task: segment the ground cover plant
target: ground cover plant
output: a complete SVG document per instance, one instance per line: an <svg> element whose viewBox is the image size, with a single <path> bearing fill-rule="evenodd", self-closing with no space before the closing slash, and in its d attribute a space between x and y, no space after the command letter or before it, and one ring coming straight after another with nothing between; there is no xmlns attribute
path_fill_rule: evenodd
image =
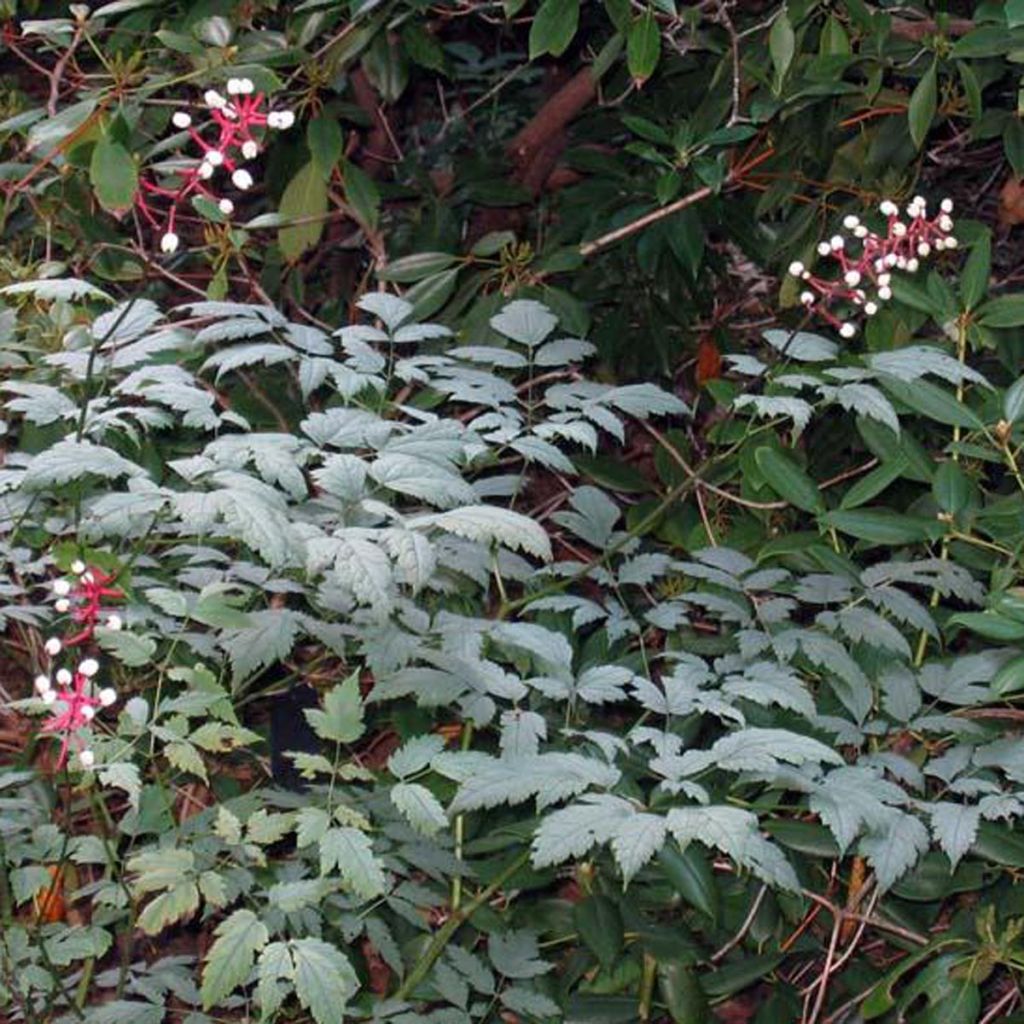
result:
<svg viewBox="0 0 1024 1024"><path fill-rule="evenodd" d="M12 2L4 8L0 307L0 1020L97 1024L242 1021L519 1022L988 1022L1024 1019L1024 745L1020 737L1024 680L1024 394L1020 249L1024 3L627 2L115 2L97 6Z"/></svg>

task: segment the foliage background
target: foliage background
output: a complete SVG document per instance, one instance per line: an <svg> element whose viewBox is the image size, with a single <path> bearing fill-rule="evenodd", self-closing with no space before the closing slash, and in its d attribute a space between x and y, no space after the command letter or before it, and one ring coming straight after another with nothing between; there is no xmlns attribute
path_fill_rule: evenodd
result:
<svg viewBox="0 0 1024 1024"><path fill-rule="evenodd" d="M393 1020L398 1021L996 1021L1020 1011L1022 687L1021 266L1024 4L573 0L52 4L6 1L2 42L2 522L0 773L0 1014L13 1021ZM895 297L851 342L808 320L787 270L853 215L917 195L955 200L958 249L893 282ZM298 122L267 140L229 218L202 204L181 210L179 251L167 255L134 201L141 182L190 149L170 115L244 75ZM45 585L79 557L119 575L128 629L98 634L105 674L122 698L92 729L96 771L57 767L31 692L47 634L65 630Z"/></svg>

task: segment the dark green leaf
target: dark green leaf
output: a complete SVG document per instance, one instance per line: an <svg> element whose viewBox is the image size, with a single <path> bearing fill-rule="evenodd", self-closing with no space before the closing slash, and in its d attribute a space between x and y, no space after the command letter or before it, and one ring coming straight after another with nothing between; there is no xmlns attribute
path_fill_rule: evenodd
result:
<svg viewBox="0 0 1024 1024"><path fill-rule="evenodd" d="M1002 642L1012 642L1024 638L1024 624L1008 617L992 611L965 612L952 615L948 621L950 627L961 626L985 638Z"/></svg>
<svg viewBox="0 0 1024 1024"><path fill-rule="evenodd" d="M1004 27L992 24L980 26L961 37L952 48L950 56L955 59L999 56L1007 52L1013 45L1013 38Z"/></svg>
<svg viewBox="0 0 1024 1024"><path fill-rule="evenodd" d="M713 872L706 856L695 844L689 844L682 852L674 842L667 842L657 856L657 861L670 882L688 904L705 914L713 922L717 922L720 909L720 899L718 887Z"/></svg>
<svg viewBox="0 0 1024 1024"><path fill-rule="evenodd" d="M701 983L707 995L714 999L722 999L743 990L758 981L774 969L784 958L782 954L765 954L763 955L750 955L734 963L719 965L716 970L701 977Z"/></svg>
<svg viewBox="0 0 1024 1024"><path fill-rule="evenodd" d="M661 40L658 24L651 11L647 10L632 22L627 37L627 63L630 75L639 87L653 74L660 56Z"/></svg>
<svg viewBox="0 0 1024 1024"><path fill-rule="evenodd" d="M773 448L766 446L758 449L755 454L755 459L769 485L782 498L798 508L808 512L817 512L825 507L819 488L793 458Z"/></svg>
<svg viewBox="0 0 1024 1024"><path fill-rule="evenodd" d="M621 916L617 907L611 900L601 894L596 894L575 905L573 917L576 927L583 941L606 970L612 967L623 948L624 942L624 930Z"/></svg>
<svg viewBox="0 0 1024 1024"><path fill-rule="evenodd" d="M1024 123L1019 116L1012 113L1008 116L1003 133L1003 142L1004 152L1016 178L1024 177Z"/></svg>
<svg viewBox="0 0 1024 1024"><path fill-rule="evenodd" d="M368 174L351 161L342 160L345 194L347 200L361 223L374 232L377 228L380 204L380 194L374 181Z"/></svg>
<svg viewBox="0 0 1024 1024"><path fill-rule="evenodd" d="M118 214L130 209L133 204L138 186L138 174L135 162L126 148L104 136L95 145L90 163L90 180L99 203L106 211Z"/></svg>
<svg viewBox="0 0 1024 1024"><path fill-rule="evenodd" d="M1019 692L1024 686L1024 655L1019 655L1009 661L1001 667L992 680L990 687L993 696L1001 697L1007 694Z"/></svg>
<svg viewBox="0 0 1024 1024"><path fill-rule="evenodd" d="M312 160L304 166L290 181L281 199L279 211L284 219L302 221L280 229L278 235L279 244L282 254L288 261L293 262L318 242L323 232L328 202L327 187L320 169Z"/></svg>
<svg viewBox="0 0 1024 1024"><path fill-rule="evenodd" d="M960 293L966 310L972 310L987 293L991 266L991 233L985 230L973 246L960 278Z"/></svg>
<svg viewBox="0 0 1024 1024"><path fill-rule="evenodd" d="M417 321L429 318L442 308L454 292L460 267L454 267L422 279L405 294L405 299L413 304L412 318Z"/></svg>
<svg viewBox="0 0 1024 1024"><path fill-rule="evenodd" d="M382 280L405 284L415 282L448 269L458 259L454 255L440 252L418 252L391 262L377 272L377 277Z"/></svg>
<svg viewBox="0 0 1024 1024"><path fill-rule="evenodd" d="M567 49L576 33L579 17L579 0L544 0L533 20L529 35L529 56L531 60L546 54L558 57Z"/></svg>
<svg viewBox="0 0 1024 1024"><path fill-rule="evenodd" d="M712 1019L706 995L692 968L677 962L658 963L658 984L660 993L672 1019L675 1024L701 1024Z"/></svg>
<svg viewBox="0 0 1024 1024"><path fill-rule="evenodd" d="M781 88L794 57L796 43L794 31L786 10L782 9L774 19L769 34L769 50L775 73L773 89L777 96L781 92Z"/></svg>
<svg viewBox="0 0 1024 1024"><path fill-rule="evenodd" d="M344 142L340 125L337 119L326 114L321 114L307 124L307 143L314 160L325 179L329 179L343 152Z"/></svg>
<svg viewBox="0 0 1024 1024"><path fill-rule="evenodd" d="M872 543L895 546L919 542L927 539L935 530L937 525L934 521L913 516L899 514L887 508L844 510L833 511L822 516L821 521L841 532Z"/></svg>
<svg viewBox="0 0 1024 1024"><path fill-rule="evenodd" d="M932 492L937 504L942 511L955 515L963 511L968 505L973 495L973 487L970 480L957 462L950 460L939 465L932 482Z"/></svg>
<svg viewBox="0 0 1024 1024"><path fill-rule="evenodd" d="M908 119L910 135L916 147L920 148L928 133L937 108L937 63L933 62L929 69L922 77L912 93L908 109Z"/></svg>
<svg viewBox="0 0 1024 1024"><path fill-rule="evenodd" d="M987 327L996 328L1016 327L1024 325L1024 293L1001 296L990 300L980 307L977 312L979 322Z"/></svg>

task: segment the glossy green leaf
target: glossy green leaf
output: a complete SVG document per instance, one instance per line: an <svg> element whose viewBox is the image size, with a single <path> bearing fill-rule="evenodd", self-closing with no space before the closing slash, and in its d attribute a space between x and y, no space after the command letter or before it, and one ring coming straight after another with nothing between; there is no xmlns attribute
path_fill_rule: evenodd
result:
<svg viewBox="0 0 1024 1024"><path fill-rule="evenodd" d="M532 22L529 35L529 55L532 60L547 53L556 58L565 52L576 33L579 19L579 0L543 0Z"/></svg>
<svg viewBox="0 0 1024 1024"><path fill-rule="evenodd" d="M923 541L936 532L936 524L932 521L918 517L899 514L887 508L871 508L852 510L839 510L828 513L821 517L823 523L851 536L876 544L897 546Z"/></svg>
<svg viewBox="0 0 1024 1024"><path fill-rule="evenodd" d="M356 164L347 160L342 161L345 194L346 199L361 223L374 232L378 225L381 199L379 190L371 177Z"/></svg>
<svg viewBox="0 0 1024 1024"><path fill-rule="evenodd" d="M991 266L991 234L986 230L975 243L960 276L960 293L965 309L972 310L987 293Z"/></svg>
<svg viewBox="0 0 1024 1024"><path fill-rule="evenodd" d="M670 1017L675 1024L703 1024L713 1019L706 995L698 980L693 968L677 962L658 963L657 973L659 993L669 1012Z"/></svg>
<svg viewBox="0 0 1024 1024"><path fill-rule="evenodd" d="M413 283L446 270L456 262L457 257L443 252L427 252L416 253L392 261L378 271L377 276L382 280L405 284Z"/></svg>
<svg viewBox="0 0 1024 1024"><path fill-rule="evenodd" d="M794 57L796 46L795 32L786 10L782 9L773 20L769 35L769 49L774 71L774 93L779 94Z"/></svg>
<svg viewBox="0 0 1024 1024"><path fill-rule="evenodd" d="M1024 624L1008 617L992 611L982 612L962 612L949 617L949 626L961 626L980 636L1001 642L1012 642L1024 638Z"/></svg>
<svg viewBox="0 0 1024 1024"><path fill-rule="evenodd" d="M1024 688L1024 655L1019 655L1007 662L1002 666L993 678L990 687L993 696L999 697L1018 692Z"/></svg>
<svg viewBox="0 0 1024 1024"><path fill-rule="evenodd" d="M317 244L323 233L328 205L327 185L318 165L311 160L290 181L282 197L279 208L279 213L290 221L298 221L280 229L278 239L282 254L287 260L294 262L307 250Z"/></svg>
<svg viewBox="0 0 1024 1024"><path fill-rule="evenodd" d="M986 327L995 328L1017 327L1024 324L1024 293L1017 293L997 297L988 301L977 310L978 321Z"/></svg>
<svg viewBox="0 0 1024 1024"><path fill-rule="evenodd" d="M973 484L959 464L951 460L939 464L932 482L932 492L936 502L942 511L955 515L965 510L971 501L974 490Z"/></svg>
<svg viewBox="0 0 1024 1024"><path fill-rule="evenodd" d="M825 508L820 489L792 457L766 445L755 452L755 459L770 487L782 498L798 508L808 512L814 512Z"/></svg>
<svg viewBox="0 0 1024 1024"><path fill-rule="evenodd" d="M639 87L650 78L658 63L661 50L661 38L658 24L652 12L647 10L633 21L627 35L627 64L630 75Z"/></svg>
<svg viewBox="0 0 1024 1024"><path fill-rule="evenodd" d="M575 905L573 915L575 924L582 940L593 953L604 968L608 969L613 965L621 952L624 944L624 932L622 918L616 905L604 895L595 894Z"/></svg>
<svg viewBox="0 0 1024 1024"><path fill-rule="evenodd" d="M933 62L917 84L911 96L908 109L908 120L910 135L916 147L920 149L929 131L937 109L937 63Z"/></svg>
<svg viewBox="0 0 1024 1024"><path fill-rule="evenodd" d="M107 211L116 214L123 213L133 205L138 187L138 172L134 159L124 146L104 136L94 146L89 168L90 180L99 203Z"/></svg>
<svg viewBox="0 0 1024 1024"><path fill-rule="evenodd" d="M720 911L720 896L715 877L705 853L695 844L690 844L682 851L677 844L670 842L663 846L656 859L669 881L688 904L705 914L712 922L717 922Z"/></svg>
<svg viewBox="0 0 1024 1024"><path fill-rule="evenodd" d="M340 124L336 118L324 113L310 120L307 126L307 143L311 154L321 173L328 180L342 155L344 146L344 140Z"/></svg>

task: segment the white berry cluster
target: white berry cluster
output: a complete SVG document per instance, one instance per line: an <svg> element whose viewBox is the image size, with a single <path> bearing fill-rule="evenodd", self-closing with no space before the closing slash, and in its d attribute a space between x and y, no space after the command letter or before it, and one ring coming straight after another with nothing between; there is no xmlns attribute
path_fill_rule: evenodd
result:
<svg viewBox="0 0 1024 1024"><path fill-rule="evenodd" d="M51 708L50 716L40 728L40 733L59 737L61 741L57 767L65 765L73 743L79 767L88 770L95 764L95 755L82 739L98 711L115 703L118 695L113 687L100 687L96 678L101 666L94 657L87 656L80 659L73 670L63 667L35 676L34 689L41 702ZM105 603L125 596L114 584L114 578L97 569L89 569L82 560L75 560L70 567L75 579L59 578L52 582L55 612L69 615L74 630L63 637L52 636L46 639L43 649L50 662L62 654L93 642L96 628L101 625L110 630L120 630L123 625L120 615L105 608Z"/></svg>
<svg viewBox="0 0 1024 1024"><path fill-rule="evenodd" d="M831 324L843 338L853 338L857 328L848 315L859 310L869 317L877 313L880 304L892 298L892 274L893 270L915 273L920 269L921 261L936 253L957 248L958 242L953 234L952 199L943 199L937 216L929 220L926 199L916 195L905 208L905 219L901 219L898 204L888 199L879 204L879 212L886 220L886 234L874 232L855 215L846 215L842 226L850 235L837 234L817 245L817 253L834 261L838 265L839 277L819 277L798 260L790 264L789 273L805 284L800 296L801 303Z"/></svg>
<svg viewBox="0 0 1024 1024"><path fill-rule="evenodd" d="M215 195L209 183L221 167L228 172L232 185L240 191L247 191L254 185L254 179L250 171L240 165L256 158L260 153L263 129L286 130L295 124L295 114L290 110L266 110L264 97L250 78L230 78L226 84L227 98L215 89L208 89L202 97L208 116L198 127L189 111L179 110L172 115L171 122L176 129L188 132L190 139L201 151L200 161L178 172L179 184L169 186L147 179L141 181L137 201L141 214L159 233L159 245L162 252L173 255L181 245L176 223L180 204L195 196L201 196L215 204L222 215L233 215L235 204L229 197ZM153 207L154 199L169 205L163 217Z"/></svg>

